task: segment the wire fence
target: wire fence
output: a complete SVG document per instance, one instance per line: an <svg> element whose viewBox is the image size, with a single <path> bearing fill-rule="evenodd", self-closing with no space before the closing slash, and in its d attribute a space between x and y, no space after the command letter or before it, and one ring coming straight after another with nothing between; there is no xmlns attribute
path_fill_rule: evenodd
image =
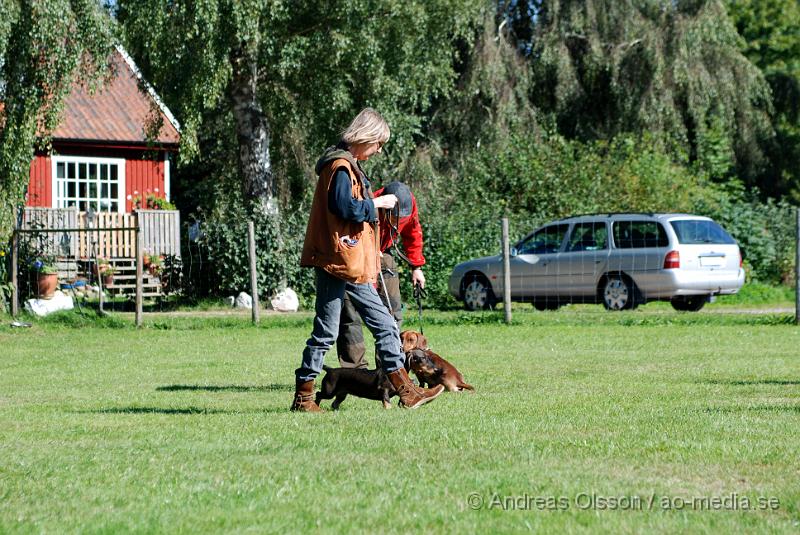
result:
<svg viewBox="0 0 800 535"><path fill-rule="evenodd" d="M554 310L571 303L596 303L610 310L632 309L652 301L667 301L678 311L697 311L718 297L737 292L745 282L746 253L722 227L709 219L683 215L631 214L596 214L564 219L528 229L496 227L501 254L457 261L438 260L439 271L427 274L429 279L448 280L447 292L469 310L485 310L504 303L507 321L511 321L510 302L529 303L538 310ZM96 307L106 312L136 311L138 325L143 311L169 311L179 302L195 301L209 296L223 300L245 291L254 302L252 321L258 322L258 297L265 292L263 262L259 264L253 225L230 225L245 246L237 252L238 288L226 288L220 284L218 250L211 245L198 222L182 226L170 222L168 232L144 231L142 221L119 221L117 226L86 225L80 215L43 213L30 218L15 232L13 285L16 289L12 311L17 314L19 305L42 297L48 290L42 276L55 274L58 291L72 298L78 307ZM794 287L800 280L800 210L795 210ZM795 292L795 319L800 325L800 293ZM162 254L165 247L177 254Z"/></svg>

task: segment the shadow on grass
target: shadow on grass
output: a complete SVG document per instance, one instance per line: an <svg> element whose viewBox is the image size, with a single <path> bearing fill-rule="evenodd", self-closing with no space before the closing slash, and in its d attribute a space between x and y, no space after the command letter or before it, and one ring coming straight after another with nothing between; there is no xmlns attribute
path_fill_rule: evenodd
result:
<svg viewBox="0 0 800 535"><path fill-rule="evenodd" d="M796 386L800 385L800 380L765 379L761 379L759 380L704 380L698 381L699 383L720 385L739 386L766 385Z"/></svg>
<svg viewBox="0 0 800 535"><path fill-rule="evenodd" d="M175 415L179 416L184 415L216 415L259 414L263 413L276 414L290 414L288 401L285 406L275 407L265 407L261 409L247 410L224 410L209 408L194 407L180 408L144 407L116 407L92 410L74 411L80 414L152 414ZM324 411L333 414L337 411Z"/></svg>
<svg viewBox="0 0 800 535"><path fill-rule="evenodd" d="M712 413L721 413L726 414L741 413L746 411L751 412L791 412L800 413L800 405L760 405L758 406L742 406L720 407L714 407L708 408L703 412Z"/></svg>
<svg viewBox="0 0 800 535"><path fill-rule="evenodd" d="M288 384L270 384L268 385L255 386L239 385L170 385L157 387L156 391L170 392L191 391L222 392L269 392L273 391L290 392L294 391L295 386Z"/></svg>
<svg viewBox="0 0 800 535"><path fill-rule="evenodd" d="M110 408L82 411L78 411L82 413L103 414L156 414L179 415L212 414L234 414L241 411L227 411L215 409L195 407L179 408L143 407L115 407Z"/></svg>

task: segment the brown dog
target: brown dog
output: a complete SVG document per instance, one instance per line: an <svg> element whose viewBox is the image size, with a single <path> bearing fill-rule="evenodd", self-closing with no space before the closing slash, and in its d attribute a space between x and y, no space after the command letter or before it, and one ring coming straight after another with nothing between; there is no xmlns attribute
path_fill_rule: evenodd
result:
<svg viewBox="0 0 800 535"><path fill-rule="evenodd" d="M321 383L321 389L316 395L316 402L319 406L321 401L335 398L331 409L337 410L348 394L364 398L382 401L384 408L391 408L390 398L398 394L384 372L380 367L374 370L348 368L331 368L323 365L323 369L327 372Z"/></svg>
<svg viewBox="0 0 800 535"><path fill-rule="evenodd" d="M463 376L455 366L429 349L426 336L415 331L402 331L401 338L403 349L406 353L406 367L414 373L423 387L427 384L428 388L442 383L449 392L458 392L466 389L474 392L475 388L465 382Z"/></svg>
<svg viewBox="0 0 800 535"><path fill-rule="evenodd" d="M414 349L421 349L423 350L428 349L428 342L426 337L421 333L411 330L407 330L400 333L403 352L406 353Z"/></svg>

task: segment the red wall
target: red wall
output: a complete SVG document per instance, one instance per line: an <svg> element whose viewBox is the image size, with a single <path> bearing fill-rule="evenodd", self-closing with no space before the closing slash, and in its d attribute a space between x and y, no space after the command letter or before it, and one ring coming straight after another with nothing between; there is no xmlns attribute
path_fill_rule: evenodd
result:
<svg viewBox="0 0 800 535"><path fill-rule="evenodd" d="M164 161L138 160L126 160L126 197L138 195L144 198L150 193L162 198L164 197L164 187L165 183L164 172ZM126 211L130 212L133 208L130 200L126 200Z"/></svg>
<svg viewBox="0 0 800 535"><path fill-rule="evenodd" d="M35 207L51 207L53 202L52 181L52 171L51 160L48 156L38 155L35 156L30 169L30 179L26 204Z"/></svg>
<svg viewBox="0 0 800 535"><path fill-rule="evenodd" d="M165 168L162 152L157 160L144 159L142 150L128 150L105 147L89 148L61 147L57 154L75 156L122 158L126 160L125 170L126 186L125 197L137 195L144 197L150 192L158 197L164 197L165 183ZM44 155L36 155L31 163L27 205L38 207L53 207L52 177L52 168L51 157ZM125 209L129 213L132 209L132 204L130 200L126 200Z"/></svg>

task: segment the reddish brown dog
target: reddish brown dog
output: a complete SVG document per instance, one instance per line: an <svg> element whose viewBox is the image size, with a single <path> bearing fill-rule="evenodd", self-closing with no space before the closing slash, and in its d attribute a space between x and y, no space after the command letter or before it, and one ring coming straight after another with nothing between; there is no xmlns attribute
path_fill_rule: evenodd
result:
<svg viewBox="0 0 800 535"><path fill-rule="evenodd" d="M428 388L441 384L450 392L458 392L466 389L474 391L474 387L465 382L463 376L455 366L429 349L426 337L421 333L409 330L401 332L401 338L403 349L406 354L406 365L417 377L422 387L427 384Z"/></svg>

